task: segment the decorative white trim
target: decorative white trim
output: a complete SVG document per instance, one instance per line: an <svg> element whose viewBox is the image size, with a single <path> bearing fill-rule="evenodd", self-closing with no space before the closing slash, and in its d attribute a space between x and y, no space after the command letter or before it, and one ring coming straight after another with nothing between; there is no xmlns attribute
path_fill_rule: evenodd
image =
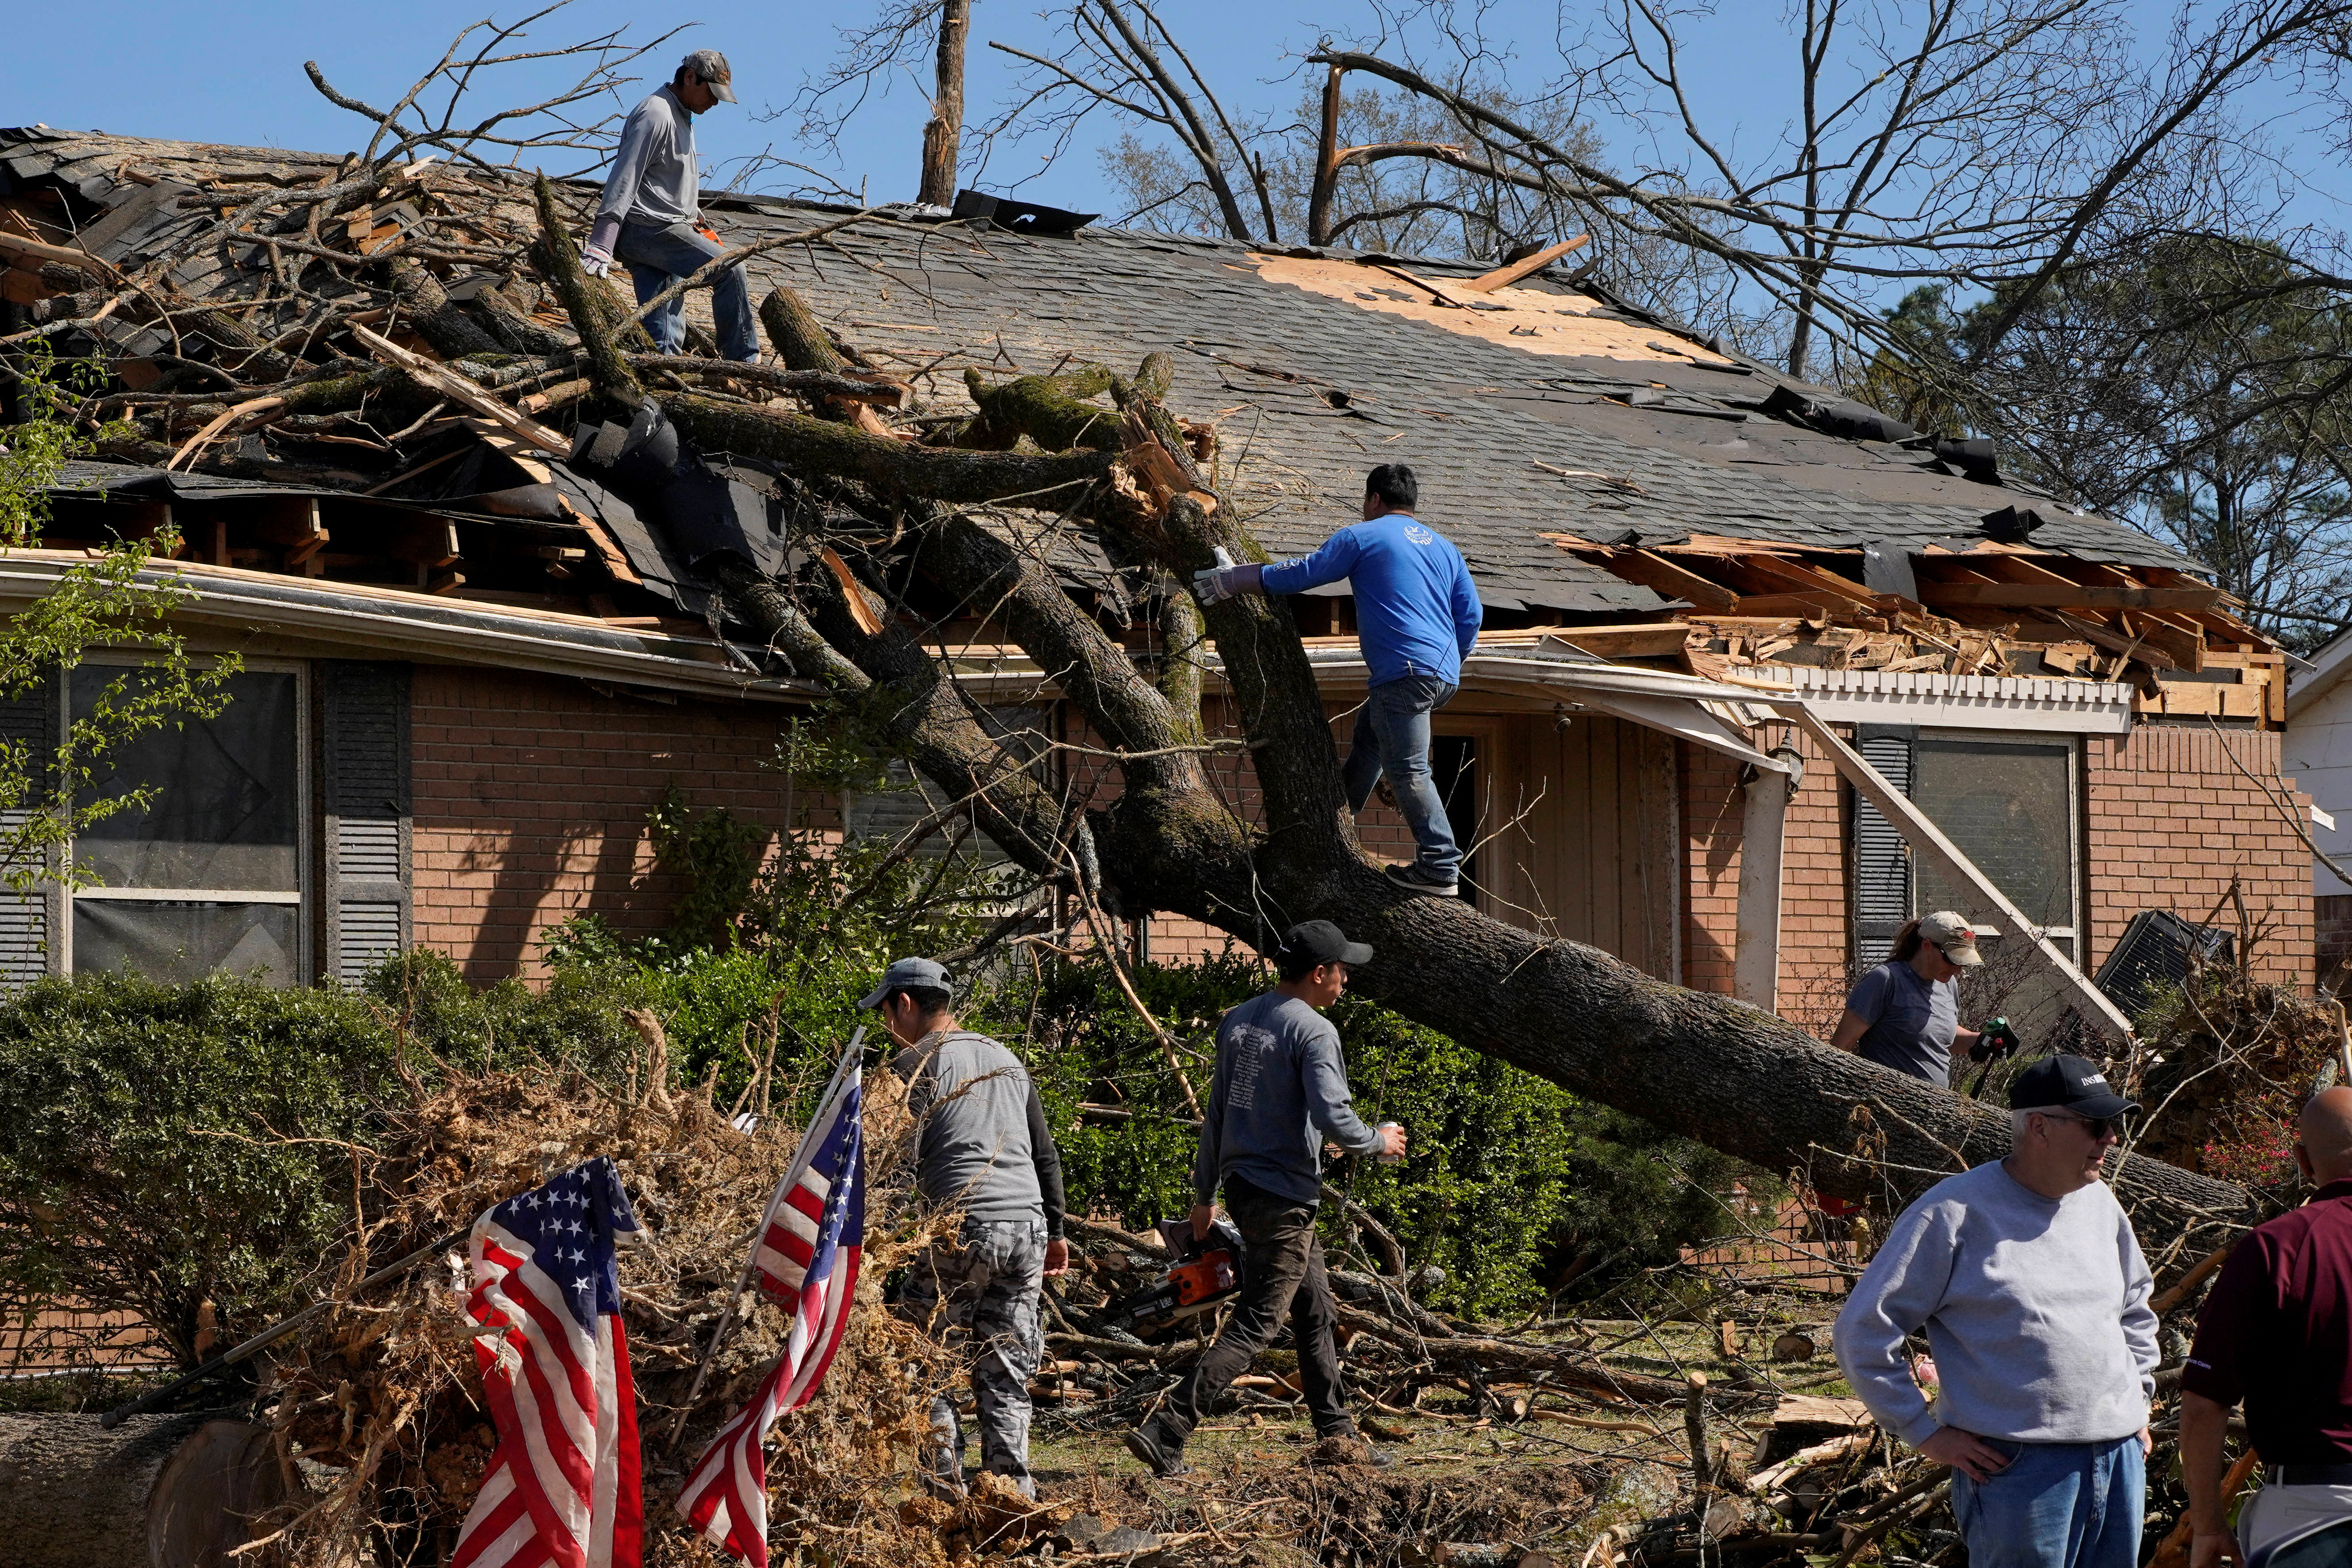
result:
<svg viewBox="0 0 2352 1568"><path fill-rule="evenodd" d="M1785 683L1816 717L1836 722L1886 722L1948 727L2074 733L2126 733L2130 730L2132 688L2126 684L2025 677L1954 676L1941 673L1828 669L1811 666L1740 665L1734 672L1749 679Z"/></svg>

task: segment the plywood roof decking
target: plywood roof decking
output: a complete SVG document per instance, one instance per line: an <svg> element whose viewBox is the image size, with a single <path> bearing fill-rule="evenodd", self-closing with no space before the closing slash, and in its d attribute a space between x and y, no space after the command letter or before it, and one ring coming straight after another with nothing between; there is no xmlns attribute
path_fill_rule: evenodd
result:
<svg viewBox="0 0 2352 1568"><path fill-rule="evenodd" d="M1731 366L1729 358L1696 343L1668 344L1658 328L1626 320L1596 297L1570 290L1550 292L1533 288L1507 287L1472 296L1422 283L1408 270L1319 257L1252 254L1248 258L1262 278L1360 305L1363 309L1401 316L1521 352L1547 355L1593 356L1628 363L1675 362Z"/></svg>

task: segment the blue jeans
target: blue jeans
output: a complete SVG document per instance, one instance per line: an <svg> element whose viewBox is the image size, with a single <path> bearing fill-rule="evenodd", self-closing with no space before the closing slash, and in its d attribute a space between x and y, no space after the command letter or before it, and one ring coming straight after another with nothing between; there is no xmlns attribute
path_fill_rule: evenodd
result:
<svg viewBox="0 0 2352 1568"><path fill-rule="evenodd" d="M2021 1443L1987 1437L1990 1446L2014 1458L2007 1468L1980 1483L1955 1468L1951 1478L1952 1508L1968 1547L1969 1568L2137 1568L2145 1501L2144 1456L2137 1435L2105 1443Z"/></svg>
<svg viewBox="0 0 2352 1568"><path fill-rule="evenodd" d="M1456 687L1433 676L1410 675L1371 688L1359 714L1342 776L1351 810L1360 814L1384 772L1417 844L1416 868L1428 880L1448 884L1457 879L1462 858L1430 768L1431 713L1454 697Z"/></svg>
<svg viewBox="0 0 2352 1568"><path fill-rule="evenodd" d="M681 278L688 277L725 249L687 223L660 226L627 221L615 245L615 258L629 268L638 303L642 307ZM720 352L729 361L756 361L759 348L744 268L739 264L719 274L712 282L713 313ZM659 353L678 353L683 335L685 295L680 296L646 321L646 327Z"/></svg>

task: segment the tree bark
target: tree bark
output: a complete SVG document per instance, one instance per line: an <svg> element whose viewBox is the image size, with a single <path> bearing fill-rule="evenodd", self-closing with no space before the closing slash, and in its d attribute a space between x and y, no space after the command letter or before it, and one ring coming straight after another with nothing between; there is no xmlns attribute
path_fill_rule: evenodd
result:
<svg viewBox="0 0 2352 1568"><path fill-rule="evenodd" d="M759 307L760 317L780 358L789 369L839 374L848 363L797 292L780 286L772 289Z"/></svg>
<svg viewBox="0 0 2352 1568"><path fill-rule="evenodd" d="M388 264L393 293L406 319L444 360L453 360L471 354L501 353L504 347L461 306L450 300L439 279L412 258L399 258Z"/></svg>
<svg viewBox="0 0 2352 1568"><path fill-rule="evenodd" d="M1071 504L1085 487L1108 480L1112 466L1111 455L1082 452L1041 456L922 447L832 421L766 407L728 403L688 394L671 394L659 401L683 434L701 447L769 458L803 470L857 480L887 494L959 504L998 501L1057 510Z"/></svg>
<svg viewBox="0 0 2352 1568"><path fill-rule="evenodd" d="M1315 247L1329 246L1339 166L1339 133L1344 71L1339 66L1328 66L1320 100L1320 121L1316 166L1309 195L1307 243Z"/></svg>
<svg viewBox="0 0 2352 1568"><path fill-rule="evenodd" d="M248 1521L289 1495L265 1428L245 1423L182 1415L134 1416L112 1432L102 1431L95 1415L0 1415L0 1540L8 1543L0 1555L15 1568L194 1568L226 1562L225 1552L252 1538Z"/></svg>
<svg viewBox="0 0 2352 1568"><path fill-rule="evenodd" d="M941 0L932 116L924 128L919 201L940 206L952 206L957 194L961 132L963 117L963 86L966 49L969 37L971 0Z"/></svg>

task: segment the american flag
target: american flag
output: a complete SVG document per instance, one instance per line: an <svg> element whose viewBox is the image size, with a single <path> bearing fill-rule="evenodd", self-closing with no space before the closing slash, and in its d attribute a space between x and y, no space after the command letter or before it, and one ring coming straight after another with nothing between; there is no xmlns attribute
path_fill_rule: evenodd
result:
<svg viewBox="0 0 2352 1568"><path fill-rule="evenodd" d="M854 1039L824 1103L814 1119L791 1172L771 1199L750 1263L761 1287L792 1318L786 1348L751 1401L719 1431L681 1489L677 1505L692 1525L715 1544L757 1568L767 1565L764 1437L780 1415L802 1407L813 1397L839 1344L855 1292L862 1240L864 1196L860 1075L857 1042Z"/></svg>
<svg viewBox="0 0 2352 1568"><path fill-rule="evenodd" d="M644 1517L635 1413L614 1257L614 1233L639 1229L612 1161L599 1156L489 1210L473 1226L471 1317L479 1325L507 1330L474 1342L499 1440L488 1473L449 1560L452 1568L639 1568Z"/></svg>

